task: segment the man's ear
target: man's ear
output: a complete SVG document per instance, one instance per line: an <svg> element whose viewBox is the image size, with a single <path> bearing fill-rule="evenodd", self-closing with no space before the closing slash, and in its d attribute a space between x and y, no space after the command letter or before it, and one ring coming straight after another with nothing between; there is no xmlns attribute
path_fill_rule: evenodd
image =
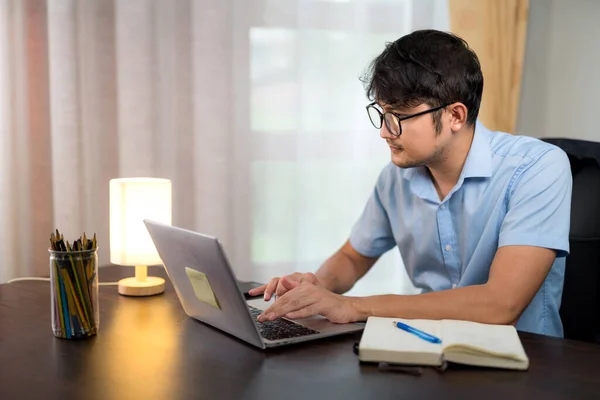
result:
<svg viewBox="0 0 600 400"><path fill-rule="evenodd" d="M449 105L446 109L449 116L449 125L450 129L454 132L460 131L467 123L467 119L468 111L467 107L463 103L457 102Z"/></svg>

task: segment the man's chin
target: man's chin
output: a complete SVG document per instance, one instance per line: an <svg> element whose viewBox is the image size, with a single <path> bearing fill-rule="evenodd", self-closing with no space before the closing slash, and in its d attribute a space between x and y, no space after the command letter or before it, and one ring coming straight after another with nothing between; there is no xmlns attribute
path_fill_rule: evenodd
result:
<svg viewBox="0 0 600 400"><path fill-rule="evenodd" d="M392 151L392 162L396 167L403 168L410 168L414 163L409 160L406 159L405 154L399 153L401 154L394 154Z"/></svg>
<svg viewBox="0 0 600 400"><path fill-rule="evenodd" d="M413 160L408 160L403 157L400 157L392 155L391 160L393 164L400 168L412 168L421 166L423 164Z"/></svg>

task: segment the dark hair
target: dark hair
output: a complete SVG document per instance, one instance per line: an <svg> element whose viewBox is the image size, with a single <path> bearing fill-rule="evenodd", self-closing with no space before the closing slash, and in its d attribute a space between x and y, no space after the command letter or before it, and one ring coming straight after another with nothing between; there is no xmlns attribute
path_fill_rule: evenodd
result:
<svg viewBox="0 0 600 400"><path fill-rule="evenodd" d="M457 102L463 103L468 109L467 124L472 125L476 122L482 97L483 77L479 61L475 53L464 40L454 34L433 30L419 30L404 36L392 43L387 43L384 51L373 60L362 79L369 99L398 107L415 107L424 103L434 107ZM441 131L441 110L433 115L437 130Z"/></svg>

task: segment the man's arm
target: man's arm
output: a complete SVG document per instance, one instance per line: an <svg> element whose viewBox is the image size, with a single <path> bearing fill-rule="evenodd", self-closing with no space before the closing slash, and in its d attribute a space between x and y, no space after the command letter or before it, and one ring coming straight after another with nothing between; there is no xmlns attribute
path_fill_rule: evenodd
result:
<svg viewBox="0 0 600 400"><path fill-rule="evenodd" d="M498 249L492 264L488 283L449 290L409 296L389 295L351 298L352 307L356 313L352 319L357 321L364 320L369 316L396 317L411 319L456 319L495 324L514 324L538 291L547 275L555 259L555 250L530 246L506 246Z"/></svg>
<svg viewBox="0 0 600 400"><path fill-rule="evenodd" d="M346 292L351 289L356 282L367 273L379 257L367 257L362 255L355 250L350 243L350 241L346 241L344 245L328 259L326 260L316 273L316 277L325 288L335 293L341 294Z"/></svg>
<svg viewBox="0 0 600 400"><path fill-rule="evenodd" d="M515 323L542 285L557 255L565 256L567 252L572 179L569 161L565 153L556 147L548 151L535 162L523 170L509 189L508 211L502 223L499 236L499 246L491 266L488 280L485 284L413 296L380 296L353 300L360 320L370 315L436 319L442 318L461 319L483 322L505 324Z"/></svg>

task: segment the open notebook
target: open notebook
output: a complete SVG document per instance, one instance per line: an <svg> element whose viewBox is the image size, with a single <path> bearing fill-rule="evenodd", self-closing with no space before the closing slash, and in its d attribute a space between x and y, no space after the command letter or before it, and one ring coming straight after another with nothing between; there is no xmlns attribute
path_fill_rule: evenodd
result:
<svg viewBox="0 0 600 400"><path fill-rule="evenodd" d="M359 344L359 360L367 362L382 362L404 364L441 366L445 361L477 366L524 370L528 369L529 361L514 326L484 324L466 321L450 320L408 320L396 318L369 317ZM441 344L434 344L396 327L392 321L400 321L442 339Z"/></svg>

